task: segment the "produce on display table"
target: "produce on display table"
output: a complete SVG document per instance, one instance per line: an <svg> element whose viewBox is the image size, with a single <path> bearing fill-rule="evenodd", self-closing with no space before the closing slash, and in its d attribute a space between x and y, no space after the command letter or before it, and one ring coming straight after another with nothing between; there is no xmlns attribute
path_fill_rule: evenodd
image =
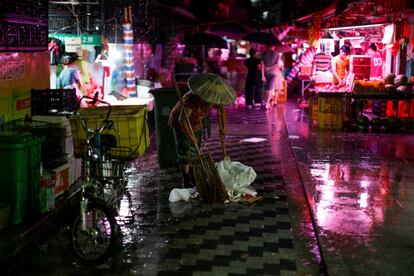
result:
<svg viewBox="0 0 414 276"><path fill-rule="evenodd" d="M316 92L350 92L351 90L349 87L349 86L337 84L329 83L324 83L326 84L321 84L315 85L314 90Z"/></svg>
<svg viewBox="0 0 414 276"><path fill-rule="evenodd" d="M385 84L392 84L393 86L394 82L394 81L396 77L396 75L392 73L389 74L384 78Z"/></svg>
<svg viewBox="0 0 414 276"><path fill-rule="evenodd" d="M396 76L394 80L394 85L398 87L398 86L403 85L409 84L408 83L408 77L406 75L402 74L401 74L397 76Z"/></svg>
<svg viewBox="0 0 414 276"><path fill-rule="evenodd" d="M396 88L396 92L408 93L412 91L412 88L407 76L403 74L399 74L401 75L396 76L394 80L394 85Z"/></svg>
<svg viewBox="0 0 414 276"><path fill-rule="evenodd" d="M353 91L356 93L374 93L383 92L385 89L385 84L384 80L355 80L354 83L354 87Z"/></svg>
<svg viewBox="0 0 414 276"><path fill-rule="evenodd" d="M372 119L371 118L370 124L373 130L375 131L379 131L381 128L382 124L382 120L380 118L376 117Z"/></svg>
<svg viewBox="0 0 414 276"><path fill-rule="evenodd" d="M363 130L364 131L368 129L369 125L369 118L367 116L363 115L358 115L356 119L356 122L359 130Z"/></svg>
<svg viewBox="0 0 414 276"><path fill-rule="evenodd" d="M402 120L394 116L390 116L392 117L385 118L383 121L383 124L385 128L389 131L397 131L402 125Z"/></svg>

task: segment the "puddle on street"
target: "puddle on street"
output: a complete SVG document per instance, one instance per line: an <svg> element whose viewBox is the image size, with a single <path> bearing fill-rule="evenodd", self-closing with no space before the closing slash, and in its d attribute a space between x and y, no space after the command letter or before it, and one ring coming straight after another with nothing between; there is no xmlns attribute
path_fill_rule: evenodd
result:
<svg viewBox="0 0 414 276"><path fill-rule="evenodd" d="M345 144L350 142L351 134L327 138L325 134L319 134L314 136L314 140L310 147L314 149L311 155L310 170L313 184L314 214L322 234L327 231L342 235L370 235L382 227L388 226L387 214L391 213L387 210L399 205L402 199L412 201L414 196L408 183L397 179L413 179L409 172L413 169L406 162L402 162L401 158L414 158L413 143L403 136L391 145L387 140L372 136L365 135L352 153L345 150L351 146ZM395 166L396 161L399 165Z"/></svg>

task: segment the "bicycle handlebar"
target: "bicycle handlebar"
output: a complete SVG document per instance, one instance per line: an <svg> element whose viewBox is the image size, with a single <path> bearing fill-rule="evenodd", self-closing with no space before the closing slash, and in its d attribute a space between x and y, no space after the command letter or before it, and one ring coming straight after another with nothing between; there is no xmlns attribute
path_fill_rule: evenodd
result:
<svg viewBox="0 0 414 276"><path fill-rule="evenodd" d="M87 133L90 132L96 133L96 132L100 133L105 127L109 127L110 125L109 120L108 120L111 113L112 107L108 102L101 100L97 98L97 93L94 98L92 98L88 96L84 96L79 99L75 113L79 118L81 122L82 126ZM108 110L106 114L105 118L102 122L102 124L100 127L93 130L89 129L86 121L82 116L79 111L80 106L83 100L88 100L93 104L100 103L104 104L108 106Z"/></svg>

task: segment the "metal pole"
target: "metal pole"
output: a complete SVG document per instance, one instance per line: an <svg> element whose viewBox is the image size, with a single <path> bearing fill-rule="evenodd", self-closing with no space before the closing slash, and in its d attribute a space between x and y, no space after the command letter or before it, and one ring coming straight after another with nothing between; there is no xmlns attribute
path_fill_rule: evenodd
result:
<svg viewBox="0 0 414 276"><path fill-rule="evenodd" d="M89 33L90 29L90 11L89 0L87 0L86 5L86 29Z"/></svg>
<svg viewBox="0 0 414 276"><path fill-rule="evenodd" d="M114 19L115 23L115 30L114 28L115 35L114 33L115 37L115 44L117 44L117 31L118 27L117 23L117 19L116 18Z"/></svg>
<svg viewBox="0 0 414 276"><path fill-rule="evenodd" d="M105 27L105 13L104 4L104 0L101 0L101 20L102 28L101 26L102 31L102 35L105 35L106 28Z"/></svg>
<svg viewBox="0 0 414 276"><path fill-rule="evenodd" d="M80 34L80 24L78 16L76 14L76 18L77 32L78 37Z"/></svg>

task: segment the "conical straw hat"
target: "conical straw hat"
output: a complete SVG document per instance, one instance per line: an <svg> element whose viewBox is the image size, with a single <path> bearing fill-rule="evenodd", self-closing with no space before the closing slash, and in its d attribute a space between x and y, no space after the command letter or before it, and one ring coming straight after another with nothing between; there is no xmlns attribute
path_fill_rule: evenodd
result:
<svg viewBox="0 0 414 276"><path fill-rule="evenodd" d="M236 99L236 93L234 89L228 84L228 82L221 77L215 74L209 73L200 73L190 77L188 81L188 85L192 92L207 102L219 105L223 105L227 104L234 103Z"/></svg>

